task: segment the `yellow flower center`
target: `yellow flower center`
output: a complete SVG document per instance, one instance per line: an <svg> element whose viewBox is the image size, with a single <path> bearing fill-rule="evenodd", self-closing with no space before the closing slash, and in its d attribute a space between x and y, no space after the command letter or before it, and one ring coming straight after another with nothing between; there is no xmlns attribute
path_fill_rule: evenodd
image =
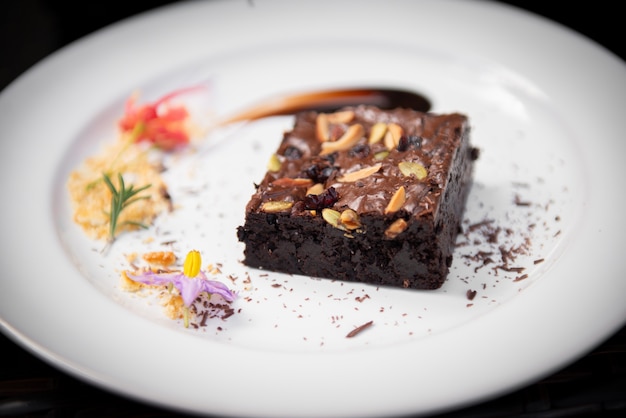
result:
<svg viewBox="0 0 626 418"><path fill-rule="evenodd" d="M190 278L196 277L200 271L201 267L201 257L200 253L196 250L191 250L187 255L184 264L183 271L184 275Z"/></svg>

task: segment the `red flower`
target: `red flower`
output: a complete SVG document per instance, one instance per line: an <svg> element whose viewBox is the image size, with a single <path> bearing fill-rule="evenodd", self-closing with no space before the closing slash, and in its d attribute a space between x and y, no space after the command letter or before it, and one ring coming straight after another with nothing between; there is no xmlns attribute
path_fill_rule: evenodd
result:
<svg viewBox="0 0 626 418"><path fill-rule="evenodd" d="M135 135L134 142L147 141L166 151L170 151L188 144L190 139L186 127L186 121L189 115L184 105L172 106L167 103L176 96L203 87L197 86L175 91L164 96L152 103L136 106L136 95L130 96L125 105L125 113L118 123L121 131Z"/></svg>

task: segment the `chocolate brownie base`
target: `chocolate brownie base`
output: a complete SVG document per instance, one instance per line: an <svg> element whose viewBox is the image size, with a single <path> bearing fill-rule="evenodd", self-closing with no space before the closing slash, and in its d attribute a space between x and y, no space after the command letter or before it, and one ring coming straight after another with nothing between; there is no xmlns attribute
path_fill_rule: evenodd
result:
<svg viewBox="0 0 626 418"><path fill-rule="evenodd" d="M404 109L385 111L369 106L361 106L330 114L298 113L293 130L285 134L264 178L247 204L244 225L237 229L238 240L245 244L243 264L260 269L325 278L415 289L436 289L442 286L447 276L468 193L471 186L473 163L478 154L469 141L469 118L460 114L437 115Z"/></svg>

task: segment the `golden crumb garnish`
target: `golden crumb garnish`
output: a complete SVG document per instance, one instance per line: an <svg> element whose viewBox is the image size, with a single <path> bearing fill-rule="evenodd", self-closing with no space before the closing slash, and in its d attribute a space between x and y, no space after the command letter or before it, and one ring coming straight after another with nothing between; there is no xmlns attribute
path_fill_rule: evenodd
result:
<svg viewBox="0 0 626 418"><path fill-rule="evenodd" d="M167 189L161 175L162 167L150 158L150 149L136 144L129 144L126 138L122 137L114 143L106 146L100 154L86 159L81 166L70 173L67 184L73 209L73 219L85 232L89 236L96 239L108 239L110 231L110 217L107 209L111 206L112 193L103 179L103 173L112 172L123 173L127 183L138 187L149 184L152 186L141 193L147 198L138 200L121 212L118 220L119 230L130 230L137 229L139 224L150 225L156 216L169 208L168 196L161 191Z"/></svg>
<svg viewBox="0 0 626 418"><path fill-rule="evenodd" d="M143 254L142 258L147 262L152 265L157 265L166 267L170 266L176 262L177 258L175 254L171 251L154 251L152 252L148 252Z"/></svg>
<svg viewBox="0 0 626 418"><path fill-rule="evenodd" d="M127 276L126 272L122 272L120 276L120 287L126 291L131 292L136 292L140 290L145 287L145 285L139 282L137 282L131 279Z"/></svg>
<svg viewBox="0 0 626 418"><path fill-rule="evenodd" d="M184 317L184 304L183 300L181 296L177 294L163 292L161 302L165 312L166 316L172 319L179 319Z"/></svg>
<svg viewBox="0 0 626 418"><path fill-rule="evenodd" d="M214 275L216 275L222 273L221 268L220 270L219 266L209 263L207 266L206 271L211 274Z"/></svg>

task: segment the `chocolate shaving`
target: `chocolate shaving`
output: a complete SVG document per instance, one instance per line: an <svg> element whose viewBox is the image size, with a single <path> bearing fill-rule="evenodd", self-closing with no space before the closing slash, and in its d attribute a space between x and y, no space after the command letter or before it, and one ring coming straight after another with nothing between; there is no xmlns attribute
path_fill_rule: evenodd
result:
<svg viewBox="0 0 626 418"><path fill-rule="evenodd" d="M361 332L366 329L373 325L373 321L370 321L356 328L349 332L346 336L346 338L350 338L354 337Z"/></svg>
<svg viewBox="0 0 626 418"><path fill-rule="evenodd" d="M524 271L526 269L523 267L509 267L504 265L494 266L494 270L497 269L503 270L507 272L511 272L520 273Z"/></svg>
<svg viewBox="0 0 626 418"><path fill-rule="evenodd" d="M520 206L530 206L531 204L530 202L526 201L522 201L520 196L519 195L515 195L514 200L515 205Z"/></svg>
<svg viewBox="0 0 626 418"><path fill-rule="evenodd" d="M472 232L483 227L484 226L488 226L494 222L494 220L490 220L488 219L483 221L482 221L468 226L468 232Z"/></svg>
<svg viewBox="0 0 626 418"><path fill-rule="evenodd" d="M204 311L202 314L201 320L199 325L202 327L205 327L207 323L208 316L208 312Z"/></svg>

